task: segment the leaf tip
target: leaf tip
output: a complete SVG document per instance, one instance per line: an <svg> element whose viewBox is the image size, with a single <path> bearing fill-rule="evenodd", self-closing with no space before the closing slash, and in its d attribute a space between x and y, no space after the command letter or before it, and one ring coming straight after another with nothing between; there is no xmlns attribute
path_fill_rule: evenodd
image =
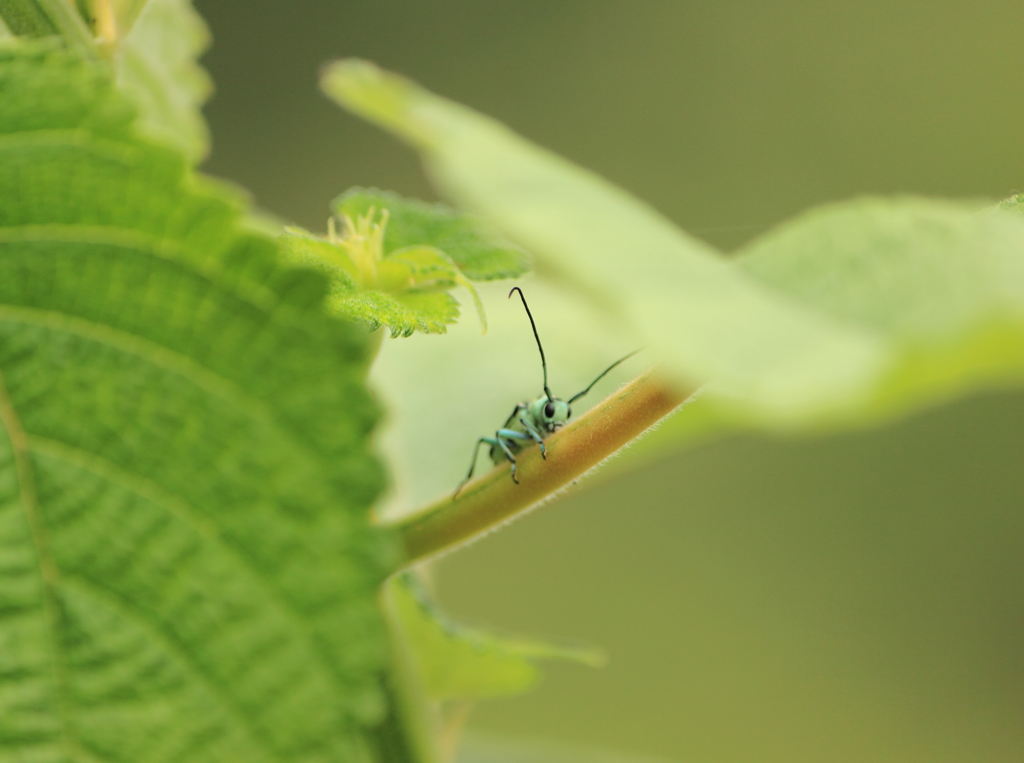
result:
<svg viewBox="0 0 1024 763"><path fill-rule="evenodd" d="M321 69L320 86L326 95L347 110L398 134L404 138L420 145L428 144L428 136L421 130L416 129L407 115L412 104L422 92L414 82L400 75L385 71L372 62L356 58L347 58L328 63Z"/></svg>

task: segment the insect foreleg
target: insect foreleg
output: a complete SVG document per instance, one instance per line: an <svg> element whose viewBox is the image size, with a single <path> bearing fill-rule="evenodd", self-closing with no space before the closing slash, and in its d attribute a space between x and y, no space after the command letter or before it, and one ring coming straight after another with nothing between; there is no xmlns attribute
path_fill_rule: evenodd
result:
<svg viewBox="0 0 1024 763"><path fill-rule="evenodd" d="M542 437L524 415L519 420L526 430L531 438L538 444L542 456L546 461L546 448Z"/></svg>
<svg viewBox="0 0 1024 763"><path fill-rule="evenodd" d="M498 439L487 437L480 437L474 448L474 452L469 470L466 477L458 486L454 492L453 499L457 497L462 488L472 477L474 472L476 463L478 458L480 444L487 444L493 446L498 445L505 449L504 445L500 443Z"/></svg>
<svg viewBox="0 0 1024 763"><path fill-rule="evenodd" d="M517 465L517 461L506 440L513 441L511 440L529 441L533 440L530 436L514 430L508 429L500 429L496 432L497 438L497 443L511 464L511 476L513 481L518 485L518 480L516 476Z"/></svg>

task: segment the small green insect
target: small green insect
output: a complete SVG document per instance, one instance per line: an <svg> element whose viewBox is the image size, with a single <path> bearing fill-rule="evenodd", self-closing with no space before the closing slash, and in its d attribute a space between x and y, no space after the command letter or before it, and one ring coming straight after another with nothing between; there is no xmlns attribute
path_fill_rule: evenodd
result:
<svg viewBox="0 0 1024 763"><path fill-rule="evenodd" d="M583 390L566 401L554 396L548 385L545 355L534 320L521 289L514 286L508 295L518 292L530 321L540 354L542 364L544 393L534 400L517 404L512 413L501 428L496 431L494 437L482 437L477 441L469 470L466 477L455 490L453 497L457 497L462 488L473 476L481 444L490 445L489 457L496 466L507 460L511 465L511 478L517 484L516 470L517 466L516 455L525 447L534 443L539 446L543 459L548 457L543 438L562 427L572 415L571 404L586 395L597 382L618 365L634 355L638 350L619 359L600 374Z"/></svg>

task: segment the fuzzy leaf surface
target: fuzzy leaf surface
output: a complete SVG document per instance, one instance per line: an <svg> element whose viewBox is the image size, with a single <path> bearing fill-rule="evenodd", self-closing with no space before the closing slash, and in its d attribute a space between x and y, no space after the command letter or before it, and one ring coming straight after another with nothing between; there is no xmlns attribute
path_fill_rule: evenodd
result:
<svg viewBox="0 0 1024 763"><path fill-rule="evenodd" d="M485 226L482 222L443 204L428 204L418 200L405 198L395 193L373 189L353 188L336 199L332 206L337 213L354 217L365 214L372 208L377 210L388 209L389 219L385 239L385 254L410 246L429 245L441 250L454 261L465 276L472 280L492 280L518 277L529 271L529 259L522 249Z"/></svg>
<svg viewBox="0 0 1024 763"><path fill-rule="evenodd" d="M137 137L132 107L100 70L47 43L0 47L0 292L0 759L46 761L347 761L360 757L364 732L385 713L379 678L388 657L376 590L394 560L391 538L367 522L367 508L384 484L381 470L366 440L379 414L364 386L366 334L322 314L323 276L282 266L276 241L247 231L241 204L226 189L192 175L184 156Z"/></svg>
<svg viewBox="0 0 1024 763"><path fill-rule="evenodd" d="M358 282L359 273L338 246L324 239L298 229L290 229L281 239L287 259L295 264L321 272L330 280L326 304L329 311L356 323L371 332L383 327L389 328L392 337L409 336L418 331L425 333L446 333L448 325L459 319L460 309L458 301L445 291L432 288L386 291L379 288L362 288ZM405 272L407 278L412 278L409 268L399 260L387 257L380 264L393 266L384 275L401 278L395 271ZM442 280L441 286L455 286L455 276Z"/></svg>

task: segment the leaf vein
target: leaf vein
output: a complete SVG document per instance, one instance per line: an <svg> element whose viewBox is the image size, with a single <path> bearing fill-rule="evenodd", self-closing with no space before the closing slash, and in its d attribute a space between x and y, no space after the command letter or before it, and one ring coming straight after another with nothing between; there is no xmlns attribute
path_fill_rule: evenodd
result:
<svg viewBox="0 0 1024 763"><path fill-rule="evenodd" d="M119 486L160 508L192 529L207 542L212 544L236 565L251 576L291 623L296 632L304 632L309 650L328 668L336 687L343 692L345 687L338 679L333 663L310 632L315 630L312 620L292 603L288 598L272 581L259 561L248 554L244 546L225 542L221 529L213 519L179 496L173 494L151 480L128 472L103 457L53 439L28 435L28 447L31 452L61 460Z"/></svg>
<svg viewBox="0 0 1024 763"><path fill-rule="evenodd" d="M267 403L247 393L240 385L208 368L192 358L140 336L114 327L57 311L9 305L0 305L0 320L37 326L78 336L135 356L155 366L184 378L208 394L229 403L256 420L276 423L278 417Z"/></svg>
<svg viewBox="0 0 1024 763"><path fill-rule="evenodd" d="M83 577L66 575L61 582L61 587L90 599L128 621L132 622L145 631L166 650L177 657L183 668L191 674L195 680L206 687L210 694L222 707L226 714L250 737L257 748L267 750L273 759L285 763L284 759L265 735L256 719L251 717L245 708L233 698L222 683L206 671L193 657L185 645L172 638L115 593Z"/></svg>
<svg viewBox="0 0 1024 763"><path fill-rule="evenodd" d="M216 258L208 257L202 263L187 258L185 247L177 240L150 235L135 229L114 226L46 223L11 226L0 226L0 243L30 242L35 243L71 243L107 245L138 251L194 270L240 299L268 312L280 302L278 296L269 288L250 282L227 281L224 269Z"/></svg>
<svg viewBox="0 0 1024 763"><path fill-rule="evenodd" d="M54 685L57 698L57 713L61 728L61 746L66 756L75 759L79 746L73 735L72 709L65 662L62 652L59 633L60 621L60 605L57 592L60 582L59 572L50 552L48 536L39 505L29 453L27 436L10 398L2 371L0 371L0 423L6 430L12 449L22 507L25 513L36 555L44 591L44 607L48 626Z"/></svg>

